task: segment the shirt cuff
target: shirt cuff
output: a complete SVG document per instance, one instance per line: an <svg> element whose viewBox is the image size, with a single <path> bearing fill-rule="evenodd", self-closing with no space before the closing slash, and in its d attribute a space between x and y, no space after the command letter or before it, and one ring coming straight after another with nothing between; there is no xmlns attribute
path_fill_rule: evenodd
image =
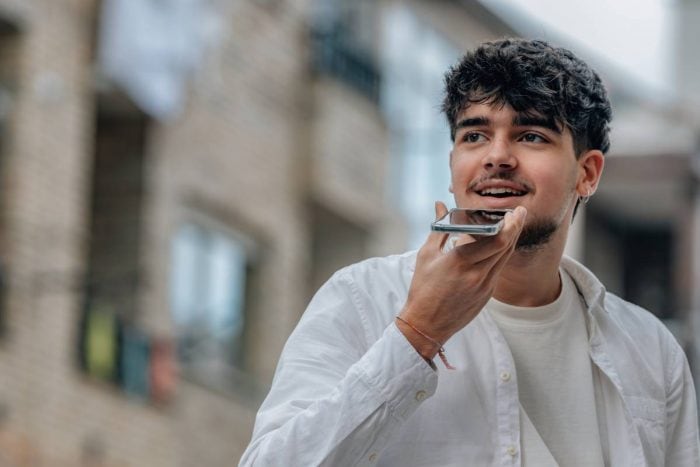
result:
<svg viewBox="0 0 700 467"><path fill-rule="evenodd" d="M393 414L399 418L404 419L411 415L423 401L432 396L436 391L438 379L437 373L414 348L393 322L385 330L382 336L370 349L360 362L360 376L368 386L376 390L392 409Z"/></svg>

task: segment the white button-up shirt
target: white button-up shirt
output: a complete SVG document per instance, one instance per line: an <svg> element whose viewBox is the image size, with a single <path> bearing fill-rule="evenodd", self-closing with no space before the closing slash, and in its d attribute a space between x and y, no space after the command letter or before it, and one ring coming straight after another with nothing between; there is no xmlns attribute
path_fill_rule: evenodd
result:
<svg viewBox="0 0 700 467"><path fill-rule="evenodd" d="M418 354L394 324L394 317L403 308L415 265L415 251L403 255L368 260L338 271L317 293L285 347L270 392L259 411L251 443L241 459L240 466L369 466L424 467L521 465L520 444L520 409L514 361L499 328L487 313L482 313L444 345L449 361L458 369L434 371ZM608 293L590 271L566 257L561 265L572 278L586 305L590 357L598 373L596 395L603 445L611 466L700 466L700 448L694 387L684 353L670 333L653 315Z"/></svg>

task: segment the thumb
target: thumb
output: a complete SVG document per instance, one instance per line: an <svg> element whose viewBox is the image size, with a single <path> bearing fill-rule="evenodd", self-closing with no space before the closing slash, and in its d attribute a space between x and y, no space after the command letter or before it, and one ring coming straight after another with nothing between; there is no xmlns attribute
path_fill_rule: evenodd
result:
<svg viewBox="0 0 700 467"><path fill-rule="evenodd" d="M436 220L444 216L448 211L448 210L445 204L441 201L435 201L435 206Z"/></svg>
<svg viewBox="0 0 700 467"><path fill-rule="evenodd" d="M450 234L447 233L437 232L433 231L430 234L426 243L434 245L441 250ZM442 217L447 214L448 210L445 204L441 201L435 201L435 209L436 221Z"/></svg>

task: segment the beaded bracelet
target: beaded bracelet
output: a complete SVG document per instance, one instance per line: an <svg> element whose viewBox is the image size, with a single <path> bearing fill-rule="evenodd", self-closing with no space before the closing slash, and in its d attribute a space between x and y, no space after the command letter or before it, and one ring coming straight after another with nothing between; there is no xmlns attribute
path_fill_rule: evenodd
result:
<svg viewBox="0 0 700 467"><path fill-rule="evenodd" d="M439 348L437 352L439 356L446 368L450 370L454 370L456 368L449 364L445 355L445 351L443 346L437 341L426 334L404 319L397 315L396 318L407 325L417 333L434 344Z"/></svg>

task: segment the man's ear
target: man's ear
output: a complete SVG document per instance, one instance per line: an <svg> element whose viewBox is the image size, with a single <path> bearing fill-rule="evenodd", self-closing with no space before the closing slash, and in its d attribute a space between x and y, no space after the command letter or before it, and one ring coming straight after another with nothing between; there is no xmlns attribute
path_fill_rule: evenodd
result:
<svg viewBox="0 0 700 467"><path fill-rule="evenodd" d="M604 167L604 154L599 150L589 150L582 154L578 159L579 171L576 188L577 192L580 197L585 197L593 195L597 189Z"/></svg>

